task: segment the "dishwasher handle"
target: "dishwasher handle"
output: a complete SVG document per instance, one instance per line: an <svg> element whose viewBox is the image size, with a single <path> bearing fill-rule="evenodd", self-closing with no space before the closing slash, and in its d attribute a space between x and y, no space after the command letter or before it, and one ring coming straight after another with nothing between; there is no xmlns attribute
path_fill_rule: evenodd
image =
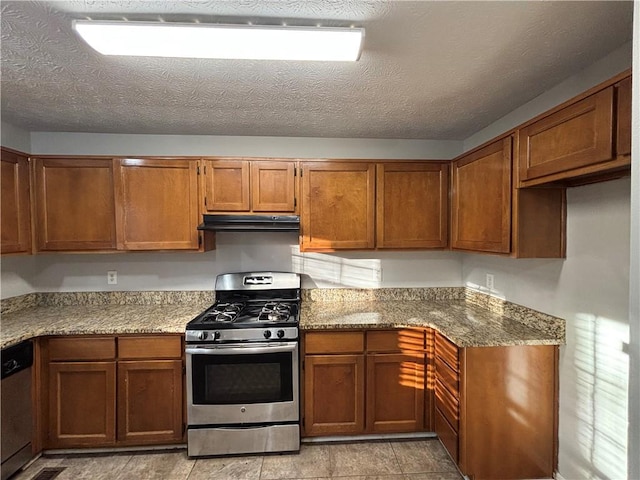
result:
<svg viewBox="0 0 640 480"><path fill-rule="evenodd" d="M33 362L33 344L30 340L1 350L1 379L7 378L19 372L32 366Z"/></svg>

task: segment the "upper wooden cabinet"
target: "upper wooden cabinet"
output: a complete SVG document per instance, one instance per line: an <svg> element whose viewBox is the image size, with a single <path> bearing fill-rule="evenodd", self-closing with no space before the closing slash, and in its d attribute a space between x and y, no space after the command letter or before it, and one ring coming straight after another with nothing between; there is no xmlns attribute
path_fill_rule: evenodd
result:
<svg viewBox="0 0 640 480"><path fill-rule="evenodd" d="M628 170L630 163L631 78L627 77L585 97L553 110L548 114L525 125L518 130L520 172L519 185L524 187L553 183L572 185L591 182L603 178L611 172Z"/></svg>
<svg viewBox="0 0 640 480"><path fill-rule="evenodd" d="M201 201L203 213L292 213L296 211L296 161L274 160L221 158L203 160L201 172Z"/></svg>
<svg viewBox="0 0 640 480"><path fill-rule="evenodd" d="M1 254L16 253L31 253L31 222L29 168L29 161L27 156L14 151L2 148L0 157L1 169L1 206L0 213L1 225Z"/></svg>
<svg viewBox="0 0 640 480"><path fill-rule="evenodd" d="M100 159L35 158L35 179L36 247L38 251L70 251L111 250L116 248L116 237L113 163L111 159Z"/></svg>
<svg viewBox="0 0 640 480"><path fill-rule="evenodd" d="M116 213L119 228L117 238L118 248L125 250L189 250L198 249L197 161L189 159L120 159L116 161L115 187L117 204Z"/></svg>
<svg viewBox="0 0 640 480"><path fill-rule="evenodd" d="M376 247L381 248L442 248L448 245L448 177L449 163L421 162L388 162L377 164L376 205Z"/></svg>
<svg viewBox="0 0 640 480"><path fill-rule="evenodd" d="M512 188L512 137L508 136L461 157L453 161L452 201L452 249L510 255L519 258L563 258L565 254L566 193L564 188L524 189Z"/></svg>
<svg viewBox="0 0 640 480"><path fill-rule="evenodd" d="M375 192L375 164L364 162L306 162L301 166L302 194L301 239L301 250L328 251L339 249L372 249L375 242L374 218Z"/></svg>
<svg viewBox="0 0 640 480"><path fill-rule="evenodd" d="M453 164L452 227L452 248L497 253L509 253L511 234L511 171L512 159L511 138L507 137L472 153L457 159Z"/></svg>

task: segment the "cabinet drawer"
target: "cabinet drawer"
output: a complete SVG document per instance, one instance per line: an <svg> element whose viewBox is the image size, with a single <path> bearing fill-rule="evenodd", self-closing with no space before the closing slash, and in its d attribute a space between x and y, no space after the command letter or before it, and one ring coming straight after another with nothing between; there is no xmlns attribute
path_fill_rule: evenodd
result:
<svg viewBox="0 0 640 480"><path fill-rule="evenodd" d="M459 429L459 407L458 400L443 386L439 380L437 380L435 386L435 399L436 407L447 420L457 433Z"/></svg>
<svg viewBox="0 0 640 480"><path fill-rule="evenodd" d="M115 341L115 337L90 337L79 336L75 337L56 337L48 339L49 361L98 360L106 360L115 359L116 354Z"/></svg>
<svg viewBox="0 0 640 480"><path fill-rule="evenodd" d="M367 331L366 336L366 344L368 352L392 352L425 350L425 331L422 329L402 329L400 330L375 330Z"/></svg>
<svg viewBox="0 0 640 480"><path fill-rule="evenodd" d="M118 338L118 357L122 359L140 359L151 358L155 359L166 358L176 358L178 359L182 357L182 348L181 337L177 335L154 335L150 336L142 336L122 337Z"/></svg>
<svg viewBox="0 0 640 480"><path fill-rule="evenodd" d="M305 354L321 354L360 353L364 351L364 332L314 332L305 334Z"/></svg>
<svg viewBox="0 0 640 480"><path fill-rule="evenodd" d="M436 379L440 381L445 388L449 390L449 391L455 398L459 398L459 374L451 369L447 364L443 362L441 358L436 356L435 361L436 375Z"/></svg>
<svg viewBox="0 0 640 480"><path fill-rule="evenodd" d="M436 356L440 357L445 362L456 372L459 372L459 360L458 347L441 334L437 333L435 337L435 346Z"/></svg>
<svg viewBox="0 0 640 480"><path fill-rule="evenodd" d="M438 409L435 409L435 427L436 433L445 448L448 452L455 463L458 464L458 435Z"/></svg>

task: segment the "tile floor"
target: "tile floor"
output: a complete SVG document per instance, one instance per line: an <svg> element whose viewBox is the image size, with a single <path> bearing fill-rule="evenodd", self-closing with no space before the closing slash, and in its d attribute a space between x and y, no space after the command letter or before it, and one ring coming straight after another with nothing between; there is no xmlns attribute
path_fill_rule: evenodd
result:
<svg viewBox="0 0 640 480"><path fill-rule="evenodd" d="M218 458L188 459L185 450L148 453L134 453L107 455L67 456L41 457L25 470L16 476L14 480L32 480L43 468L66 467L54 480L282 480L315 480L339 478L343 480L458 480L462 478L439 442L433 439L414 441L390 441L337 444L303 444L299 454L281 454L261 456L245 456Z"/></svg>

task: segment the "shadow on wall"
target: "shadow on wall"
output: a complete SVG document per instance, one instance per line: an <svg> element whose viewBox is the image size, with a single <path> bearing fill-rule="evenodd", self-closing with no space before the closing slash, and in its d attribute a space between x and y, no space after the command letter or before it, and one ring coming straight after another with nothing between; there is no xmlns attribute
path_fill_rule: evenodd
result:
<svg viewBox="0 0 640 480"><path fill-rule="evenodd" d="M571 369L575 382L560 385L561 393L565 398L575 398L575 403L564 402L560 412L560 442L564 444L564 465L560 464L560 472L576 472L584 479L598 479L603 478L618 479L627 478L628 385L629 361L627 350L629 338L629 325L593 314L579 313L571 322L567 322L567 346L563 348L562 369ZM576 432L577 438L562 438L562 431ZM573 428L567 429L562 423L574 423ZM562 388L574 391L562 392Z"/></svg>

